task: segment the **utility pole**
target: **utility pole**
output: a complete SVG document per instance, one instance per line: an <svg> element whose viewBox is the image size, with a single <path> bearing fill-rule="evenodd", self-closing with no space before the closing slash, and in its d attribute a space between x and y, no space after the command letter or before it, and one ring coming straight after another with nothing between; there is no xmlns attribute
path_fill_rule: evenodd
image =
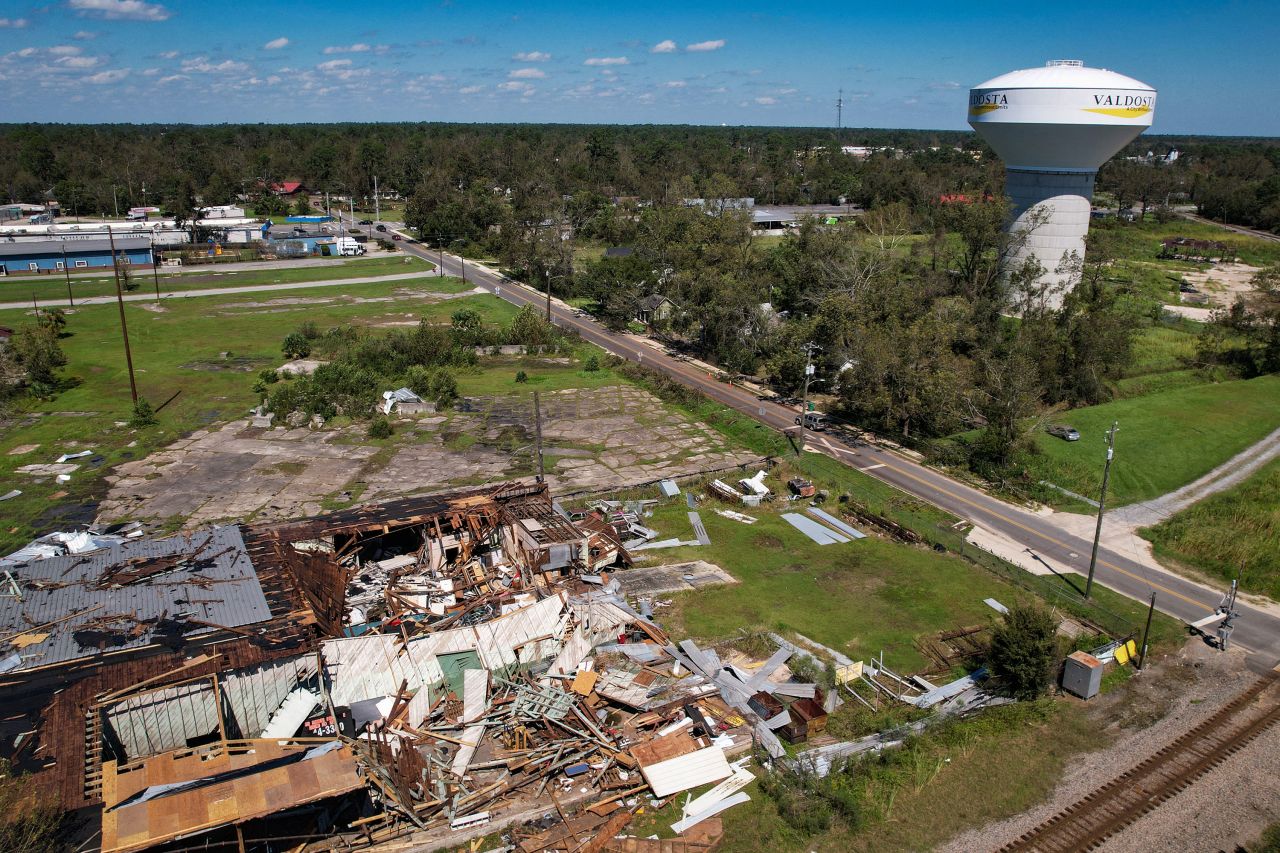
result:
<svg viewBox="0 0 1280 853"><path fill-rule="evenodd" d="M551 312L551 282L552 276L549 270L546 275L546 321L549 325L552 321Z"/></svg>
<svg viewBox="0 0 1280 853"><path fill-rule="evenodd" d="M1142 640L1137 667L1140 672L1143 668L1148 645L1148 637L1156 599L1156 592L1152 591L1150 598L1150 603Z"/></svg>
<svg viewBox="0 0 1280 853"><path fill-rule="evenodd" d="M839 142L840 134L842 130L842 119L843 97L843 91L841 88L838 92L837 107L837 142Z"/></svg>
<svg viewBox="0 0 1280 853"><path fill-rule="evenodd" d="M805 445L806 430L805 421L808 405L808 395L810 380L815 371L812 361L812 354L815 349L821 349L815 342L808 342L803 345L806 355L806 362L804 374L804 383L802 395L802 402L800 420L800 433L799 451L803 452Z"/></svg>
<svg viewBox="0 0 1280 853"><path fill-rule="evenodd" d="M151 253L153 273L153 280L155 288L155 298L158 303L160 300L160 292L158 276L158 267L159 261L153 241L151 248Z"/></svg>
<svg viewBox="0 0 1280 853"><path fill-rule="evenodd" d="M538 468L537 482L541 483L545 481L545 471L543 449L539 391L533 391L534 405L535 427L535 444Z"/></svg>
<svg viewBox="0 0 1280 853"><path fill-rule="evenodd" d="M113 203L115 214L115 218L119 219L119 214L117 192L117 186L112 184L113 198Z"/></svg>
<svg viewBox="0 0 1280 853"><path fill-rule="evenodd" d="M375 215L374 219L375 223L380 221L380 203L378 189L378 180L377 175L373 176L374 188Z"/></svg>
<svg viewBox="0 0 1280 853"><path fill-rule="evenodd" d="M132 402L136 408L138 400L136 383L129 342L119 270L119 260L115 250L113 233L109 227L108 232L113 261L113 270L116 287L122 335L130 383Z"/></svg>
<svg viewBox="0 0 1280 853"><path fill-rule="evenodd" d="M1107 490L1109 479L1109 473L1114 453L1114 437L1118 427L1118 421L1115 421L1107 434L1107 450L1098 508L1097 519L1084 597L1087 601L1090 597L1095 572Z"/></svg>
<svg viewBox="0 0 1280 853"><path fill-rule="evenodd" d="M65 239L61 241L61 248L63 259L63 268L66 281L68 295L68 299L70 307L74 308L74 302L68 264L68 260L65 245Z"/></svg>

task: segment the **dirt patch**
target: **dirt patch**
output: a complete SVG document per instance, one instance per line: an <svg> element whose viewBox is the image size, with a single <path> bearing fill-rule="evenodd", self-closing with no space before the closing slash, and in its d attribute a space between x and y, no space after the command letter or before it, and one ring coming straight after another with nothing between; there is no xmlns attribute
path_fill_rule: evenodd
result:
<svg viewBox="0 0 1280 853"><path fill-rule="evenodd" d="M135 519L156 523L182 517L188 526L230 519L283 519L315 514L336 504L330 496L352 491L364 501L380 501L412 494L529 476L535 472L532 398L494 397L463 400L457 413L401 419L391 446L369 444L363 422L334 429L252 429L246 419L197 431L142 460L120 465L108 478L112 485L99 517L109 521ZM672 414L651 394L629 386L555 392L543 396L543 444L563 452L546 455L547 479L556 494L613 489L754 463L756 455L726 450L710 427Z"/></svg>
<svg viewBox="0 0 1280 853"><path fill-rule="evenodd" d="M198 371L221 372L238 372L247 373L252 372L270 363L269 358L243 357L230 357L223 359L196 360L180 365L182 369Z"/></svg>
<svg viewBox="0 0 1280 853"><path fill-rule="evenodd" d="M1186 272L1182 274L1183 278L1207 296L1211 303L1218 306L1227 307L1233 304L1238 296L1245 295L1253 291L1251 280L1262 268L1240 263L1224 263L1212 265L1208 270Z"/></svg>

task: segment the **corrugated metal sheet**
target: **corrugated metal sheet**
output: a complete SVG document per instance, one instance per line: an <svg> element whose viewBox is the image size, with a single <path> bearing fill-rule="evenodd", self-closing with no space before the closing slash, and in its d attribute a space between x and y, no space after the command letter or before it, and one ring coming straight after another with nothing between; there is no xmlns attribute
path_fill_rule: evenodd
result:
<svg viewBox="0 0 1280 853"><path fill-rule="evenodd" d="M129 759L141 758L184 747L189 739L205 736L218 729L217 709L211 682L201 681L149 693L123 701L107 712L107 722L125 748Z"/></svg>
<svg viewBox="0 0 1280 853"><path fill-rule="evenodd" d="M22 598L0 597L0 633L6 634L66 619L40 631L49 637L22 650L24 669L91 657L103 650L116 651L149 646L157 641L157 623L170 619L183 636L193 637L214 632L213 628L183 622L188 618L232 628L268 620L272 616L238 527L231 525L158 539L129 540L90 554L54 557L15 567L11 571L22 592ZM98 586L105 572L133 560L161 559L182 556L189 558L173 570L115 588Z"/></svg>
<svg viewBox="0 0 1280 853"><path fill-rule="evenodd" d="M825 545L850 542L849 538L828 528L809 518L795 513L783 513L782 518L819 545Z"/></svg>
<svg viewBox="0 0 1280 853"><path fill-rule="evenodd" d="M853 539L859 539L866 538L866 535L854 528L835 516L817 507L809 507L806 512L827 523L841 533Z"/></svg>
<svg viewBox="0 0 1280 853"><path fill-rule="evenodd" d="M229 711L229 727L233 722L242 737L257 737L267 726L276 710L281 706L288 695L304 682L312 681L316 670L314 654L303 657L272 663L237 671L220 676L220 686Z"/></svg>
<svg viewBox="0 0 1280 853"><path fill-rule="evenodd" d="M653 790L656 797L661 798L706 784L719 781L732 775L734 771L729 764L722 749L713 746L641 768L642 775Z"/></svg>

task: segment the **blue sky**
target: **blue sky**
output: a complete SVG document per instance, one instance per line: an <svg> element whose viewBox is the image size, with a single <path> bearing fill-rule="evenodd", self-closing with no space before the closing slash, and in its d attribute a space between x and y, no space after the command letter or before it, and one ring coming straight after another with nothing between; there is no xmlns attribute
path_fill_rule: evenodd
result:
<svg viewBox="0 0 1280 853"><path fill-rule="evenodd" d="M968 87L1010 69L1041 65L1048 58L1077 58L1139 78L1160 90L1154 132L1280 135L1280 16L1273 2L1040 4L890 3L568 3L402 2L220 3L177 0L55 0L47 4L0 0L0 121L121 122L476 121L834 125L836 90L844 89L846 126L963 129Z"/></svg>

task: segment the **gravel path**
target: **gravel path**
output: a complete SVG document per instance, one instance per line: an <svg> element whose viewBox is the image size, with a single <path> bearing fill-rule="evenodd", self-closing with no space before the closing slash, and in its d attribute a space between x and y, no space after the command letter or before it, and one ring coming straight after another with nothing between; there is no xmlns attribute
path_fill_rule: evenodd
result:
<svg viewBox="0 0 1280 853"><path fill-rule="evenodd" d="M1192 639L1177 656L1150 668L1124 687L1089 702L1088 714L1099 725L1099 735L1115 739L1096 751L1075 756L1048 801L1017 816L963 833L936 849L952 853L997 850L1148 757L1203 720L1259 677L1245 668L1243 651L1220 653ZM1180 851L1234 849L1223 840L1239 834L1249 839L1256 838L1280 805L1280 751L1275 748L1280 729L1274 729L1166 804L1108 842L1108 851L1169 849ZM1271 774L1266 789L1250 790L1258 775ZM1173 846L1159 847L1150 842L1161 839ZM1232 797L1245 801L1227 807Z"/></svg>
<svg viewBox="0 0 1280 853"><path fill-rule="evenodd" d="M1280 428L1195 481L1174 491L1151 500L1118 508L1106 513L1105 519L1111 524L1126 527L1131 530L1156 524L1210 495L1224 490L1242 481L1280 454Z"/></svg>

